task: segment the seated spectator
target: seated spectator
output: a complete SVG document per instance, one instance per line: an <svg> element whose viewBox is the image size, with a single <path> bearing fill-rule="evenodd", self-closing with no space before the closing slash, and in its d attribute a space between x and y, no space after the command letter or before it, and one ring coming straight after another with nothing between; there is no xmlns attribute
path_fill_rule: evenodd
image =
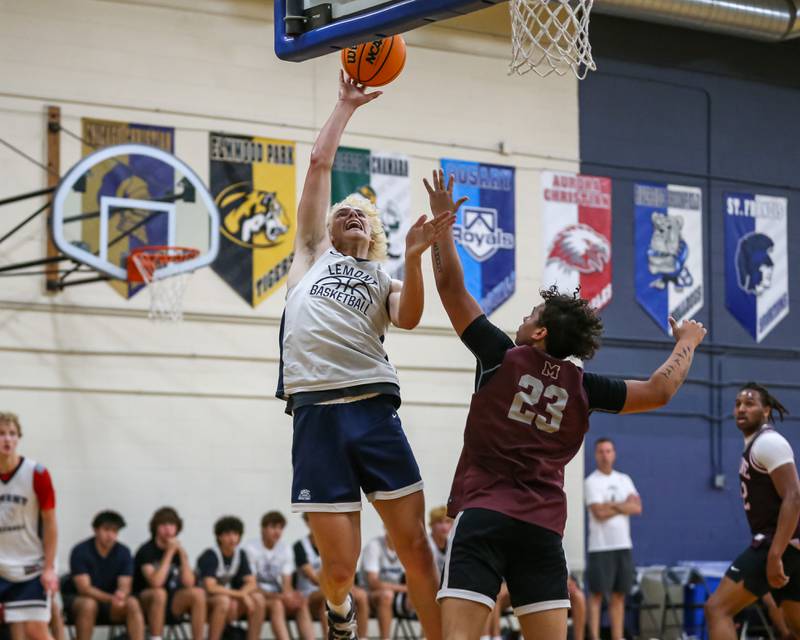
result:
<svg viewBox="0 0 800 640"><path fill-rule="evenodd" d="M141 602L150 631L151 640L161 640L166 621L177 622L185 615L190 615L193 640L204 640L204 630L206 619L206 596L204 590L195 585L195 576L186 552L177 537L182 529L182 520L172 507L162 507L153 514L149 527L152 538L140 547L135 555L133 587Z"/></svg>
<svg viewBox="0 0 800 640"><path fill-rule="evenodd" d="M314 640L314 631L307 598L293 587L294 561L291 550L281 539L286 523L285 517L279 511L270 511L261 518L261 538L248 541L244 547L261 593L266 600L267 614L276 640L286 640L290 638L286 620L288 616L294 616L302 640Z"/></svg>
<svg viewBox="0 0 800 640"><path fill-rule="evenodd" d="M319 573L321 566L321 559L314 541L313 534L310 530L307 536L297 541L293 546L293 550L297 575L297 590L307 598L309 609L313 617L321 622L324 637L328 636L327 619L325 612L326 602L325 597L319 588ZM357 609L357 634L359 638L367 638L367 631L369 619L369 605L366 591L354 585L351 594ZM302 513L303 521L308 525L307 513Z"/></svg>
<svg viewBox="0 0 800 640"><path fill-rule="evenodd" d="M440 576L444 569L448 538L452 526L453 520L447 516L447 510L445 506L440 506L430 510L429 515L429 521L430 533L429 540L431 548Z"/></svg>
<svg viewBox="0 0 800 640"><path fill-rule="evenodd" d="M252 571L245 551L239 547L244 528L241 520L233 515L220 518L215 524L214 532L218 546L203 551L198 560L198 574L208 595L209 640L220 640L226 624L243 618L247 618L247 640L258 640L265 617L266 605L265 599L259 591L255 576Z"/></svg>
<svg viewBox="0 0 800 640"><path fill-rule="evenodd" d="M95 625L125 624L130 640L144 640L144 620L139 601L131 595L132 589L133 559L129 548L117 541L119 530L126 525L121 515L113 511L102 511L96 515L92 523L94 536L78 544L72 549L70 557L70 571L72 584L65 584L64 607L75 624L77 640L91 640Z"/></svg>
<svg viewBox="0 0 800 640"><path fill-rule="evenodd" d="M364 547L362 558L362 569L365 574L369 593L369 601L378 619L381 640L389 640L393 616L406 617L413 612L404 581L404 569L397 555L389 534L385 534L373 539Z"/></svg>

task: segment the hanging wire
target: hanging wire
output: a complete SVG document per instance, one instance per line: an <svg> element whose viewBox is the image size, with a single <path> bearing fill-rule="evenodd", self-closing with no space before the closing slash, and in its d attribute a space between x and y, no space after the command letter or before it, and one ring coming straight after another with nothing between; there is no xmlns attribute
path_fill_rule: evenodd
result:
<svg viewBox="0 0 800 640"><path fill-rule="evenodd" d="M48 172L49 173L58 177L58 172L40 162L20 149L10 143L2 138L0 138L0 144L2 144L15 153Z"/></svg>

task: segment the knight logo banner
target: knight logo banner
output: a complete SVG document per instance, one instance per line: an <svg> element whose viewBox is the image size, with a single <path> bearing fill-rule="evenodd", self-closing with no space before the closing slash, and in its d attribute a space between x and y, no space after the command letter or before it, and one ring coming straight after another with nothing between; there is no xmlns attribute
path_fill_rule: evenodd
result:
<svg viewBox="0 0 800 640"><path fill-rule="evenodd" d="M145 156L138 155L125 157L116 156L94 166L86 179L85 190L82 195L82 211L84 215L91 214L82 221L82 240L91 252L99 252L98 239L102 237L99 227L102 222L100 213L102 197L141 200L156 200L169 197L174 191L174 171L158 160ZM119 207L112 210L107 223L108 235L108 260L123 267L130 250L143 245L167 245L167 215L153 215L153 211ZM115 145L129 143L148 144L171 154L174 150L174 128L122 122L82 118L82 156L85 157L98 150ZM131 284L126 281L111 280L110 285L124 297L131 298L144 288L143 284Z"/></svg>
<svg viewBox="0 0 800 640"><path fill-rule="evenodd" d="M296 225L295 143L291 141L210 133L210 188L220 213L220 228L221 240L219 254L212 267L237 293L253 307L257 306L284 283L292 262Z"/></svg>
<svg viewBox="0 0 800 640"><path fill-rule="evenodd" d="M446 159L441 159L441 166L446 176L454 175L454 200L464 196L470 198L459 210L453 231L458 253L463 267L467 289L479 303L486 314L490 314L512 296L515 290L515 169L511 167Z"/></svg>
<svg viewBox="0 0 800 640"><path fill-rule="evenodd" d="M386 268L392 278L403 279L404 267L405 238L410 224L411 190L408 157L402 154L389 153L349 147L340 147L335 157L332 174L332 204L342 200L352 193L358 193L372 202L380 213L388 244Z"/></svg>
<svg viewBox="0 0 800 640"><path fill-rule="evenodd" d="M724 193L725 229L725 249L726 305L729 311L757 342L761 342L789 313L789 288L787 234L787 219L788 203L787 198L747 193Z"/></svg>
<svg viewBox="0 0 800 640"><path fill-rule="evenodd" d="M671 315L677 322L692 318L704 305L702 192L700 188L665 184L643 183L634 185L635 232L635 287L637 301L666 334L671 332L668 319Z"/></svg>
<svg viewBox="0 0 800 640"><path fill-rule="evenodd" d="M580 286L580 294L594 309L600 309L609 303L612 297L611 229L612 225L611 182L609 178L567 173L543 172L541 176L542 200L542 230L544 265L542 283L544 287L556 285L561 292L571 292Z"/></svg>

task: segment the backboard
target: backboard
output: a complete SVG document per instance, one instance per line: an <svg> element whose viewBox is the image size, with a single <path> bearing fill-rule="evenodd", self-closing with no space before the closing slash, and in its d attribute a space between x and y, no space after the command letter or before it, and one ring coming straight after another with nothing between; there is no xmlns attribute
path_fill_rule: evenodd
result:
<svg viewBox="0 0 800 640"><path fill-rule="evenodd" d="M54 244L66 256L114 280L123 281L119 283L120 293L129 297L142 286L128 283L127 258L130 252L137 247L152 245L184 246L199 249L199 254L194 259L170 265L159 276L164 277L194 270L209 265L216 257L219 247L219 213L208 190L193 170L173 155L159 148L142 144L122 144L104 148L83 158L62 179L54 195L51 223Z"/></svg>
<svg viewBox="0 0 800 640"><path fill-rule="evenodd" d="M335 0L327 3L316 0L275 0L275 51L280 59L292 61L301 61L327 54L352 45L408 31L433 22L458 16L499 4L502 0Z"/></svg>

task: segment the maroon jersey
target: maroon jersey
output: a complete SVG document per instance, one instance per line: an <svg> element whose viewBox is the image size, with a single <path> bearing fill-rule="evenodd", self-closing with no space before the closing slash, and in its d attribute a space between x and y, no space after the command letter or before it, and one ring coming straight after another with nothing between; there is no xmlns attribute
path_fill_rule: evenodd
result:
<svg viewBox="0 0 800 640"><path fill-rule="evenodd" d="M777 529L778 519L782 501L767 470L758 465L751 457L752 449L757 439L767 433L775 430L765 426L756 434L743 451L739 474L741 485L741 490L746 516L753 536L762 536L770 540ZM798 523L793 537L800 537L800 523Z"/></svg>
<svg viewBox="0 0 800 640"><path fill-rule="evenodd" d="M579 450L588 427L589 403L582 381L583 371L570 362L554 358L532 346L519 346L507 350L501 365L488 382L473 395L464 437L464 447L456 472L448 507L451 517L467 508L486 508L543 527L563 535L567 512L566 497L563 490L565 466Z"/></svg>

